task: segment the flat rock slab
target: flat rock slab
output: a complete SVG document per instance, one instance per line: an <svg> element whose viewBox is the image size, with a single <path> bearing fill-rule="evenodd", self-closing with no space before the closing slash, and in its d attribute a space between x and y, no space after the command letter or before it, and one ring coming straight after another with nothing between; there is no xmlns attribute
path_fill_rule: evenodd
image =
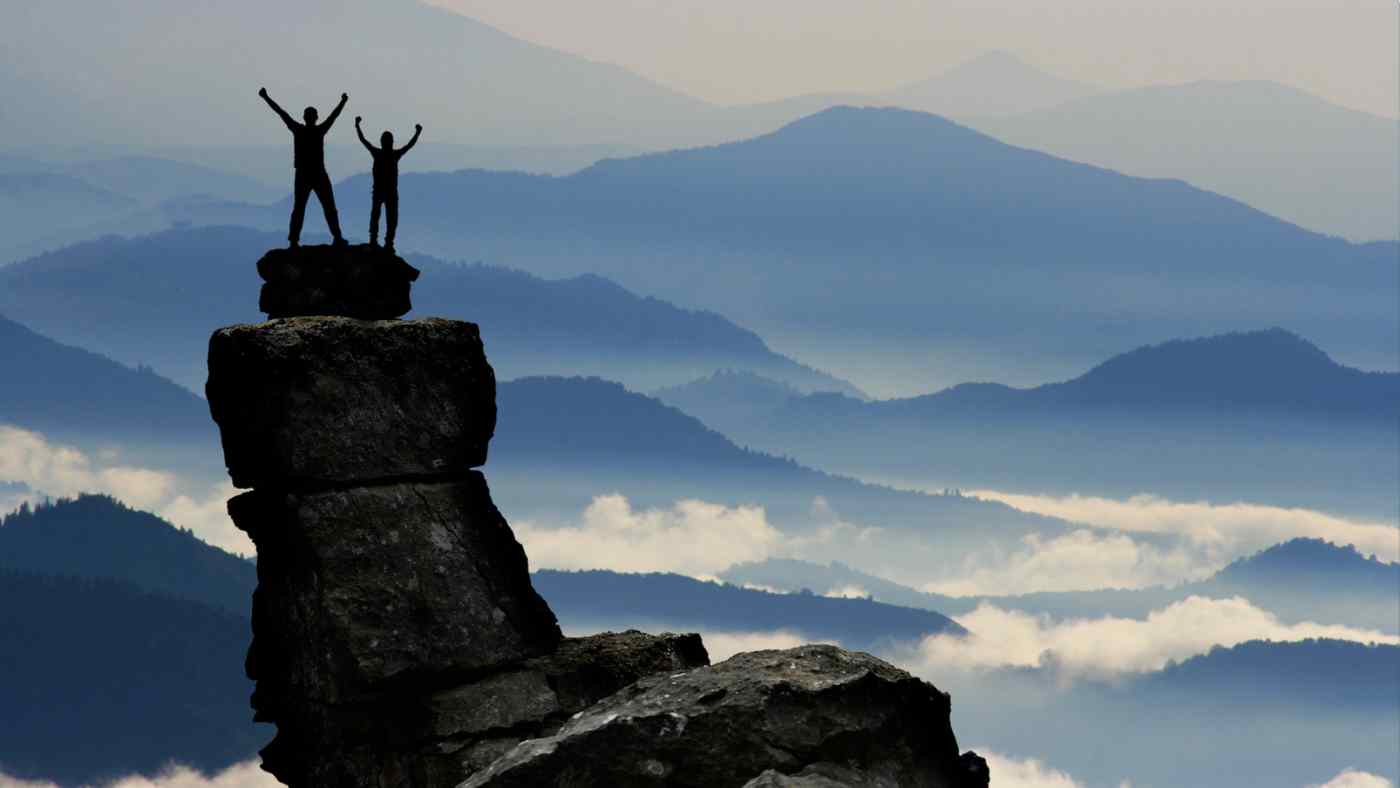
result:
<svg viewBox="0 0 1400 788"><path fill-rule="evenodd" d="M397 479L459 475L485 463L496 421L495 380L475 323L434 318L406 321L365 321L341 317L305 317L221 328L211 337L206 392L213 418L220 427L226 463L236 487L341 485Z"/></svg>
<svg viewBox="0 0 1400 788"><path fill-rule="evenodd" d="M253 611L254 642L248 659L248 674L259 682L255 702L261 717L278 719L281 702L340 703L462 677L553 653L562 637L554 615L531 586L525 552L490 499L484 478L473 472L464 480L439 483L403 483L312 493L259 490L232 498L228 507L235 524L249 534L258 548L258 584Z"/></svg>
<svg viewBox="0 0 1400 788"><path fill-rule="evenodd" d="M950 699L936 688L870 655L827 646L806 646L794 649L741 654L719 665L644 679L581 712L550 737L527 740L461 784L460 788L497 788L550 785L691 786L698 788L740 788L769 770L794 775L821 763L855 774L909 788L986 788L986 774L967 767L978 759L961 757L949 721Z"/></svg>
<svg viewBox="0 0 1400 788"><path fill-rule="evenodd" d="M342 316L373 320L398 318L411 310L411 283L417 280L420 272L392 252L375 245L337 246L323 245L269 250L257 264L257 270L265 282L260 294L259 309L272 318L303 316Z"/></svg>

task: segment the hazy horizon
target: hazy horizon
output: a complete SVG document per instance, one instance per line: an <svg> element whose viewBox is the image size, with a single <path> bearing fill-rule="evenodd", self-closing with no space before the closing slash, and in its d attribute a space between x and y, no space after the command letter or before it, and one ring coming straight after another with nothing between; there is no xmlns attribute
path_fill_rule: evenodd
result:
<svg viewBox="0 0 1400 788"><path fill-rule="evenodd" d="M1342 0L1330 4L1245 0L1224 4L1192 0L1168 5L1101 0L997 6L954 0L921 3L887 0L858 4L781 0L763 3L717 0L702 7L614 0L564 6L532 0L425 0L497 28L522 40L628 69L675 90L722 106L758 103L823 92L880 93L935 76L990 51L1006 52L1059 77L1111 90L1202 81L1273 81L1295 86L1341 106L1389 118L1400 118L1400 10L1383 0Z"/></svg>

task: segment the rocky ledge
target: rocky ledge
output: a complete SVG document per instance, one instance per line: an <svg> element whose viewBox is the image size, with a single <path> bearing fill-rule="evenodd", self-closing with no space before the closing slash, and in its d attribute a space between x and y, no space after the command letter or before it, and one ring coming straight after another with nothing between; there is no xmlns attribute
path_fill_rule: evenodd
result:
<svg viewBox="0 0 1400 788"><path fill-rule="evenodd" d="M257 264L257 270L264 281L259 300L259 309L271 318L319 315L339 315L370 320L399 318L411 310L411 285L419 276L419 271L392 252L381 247L365 245L321 245L270 250Z"/></svg>
<svg viewBox="0 0 1400 788"><path fill-rule="evenodd" d="M950 698L930 685L874 657L829 646L812 645L788 650L744 653L712 667L645 678L576 715L554 735L523 742L465 782L459 788L499 788L554 785L735 787L773 785L897 786L905 788L980 788L989 784L985 761L972 754L961 756L949 722Z"/></svg>

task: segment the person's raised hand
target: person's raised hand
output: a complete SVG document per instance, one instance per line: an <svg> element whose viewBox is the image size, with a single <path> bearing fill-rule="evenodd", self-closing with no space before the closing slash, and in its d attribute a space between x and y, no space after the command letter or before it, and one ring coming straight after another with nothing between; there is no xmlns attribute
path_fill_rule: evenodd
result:
<svg viewBox="0 0 1400 788"><path fill-rule="evenodd" d="M348 93L343 92L341 96L341 101L343 102L348 101Z"/></svg>
<svg viewBox="0 0 1400 788"><path fill-rule="evenodd" d="M415 131L421 133L421 132L423 128L421 124L415 124Z"/></svg>
<svg viewBox="0 0 1400 788"><path fill-rule="evenodd" d="M265 99L269 96L265 87L260 87L258 94L261 97Z"/></svg>
<svg viewBox="0 0 1400 788"><path fill-rule="evenodd" d="M360 125L362 121L362 117L360 116L356 116L354 120L355 124L358 126Z"/></svg>

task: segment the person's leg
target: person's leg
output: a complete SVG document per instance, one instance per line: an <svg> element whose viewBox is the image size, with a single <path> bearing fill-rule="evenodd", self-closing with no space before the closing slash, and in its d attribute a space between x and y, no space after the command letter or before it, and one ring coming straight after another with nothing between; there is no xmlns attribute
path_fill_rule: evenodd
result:
<svg viewBox="0 0 1400 788"><path fill-rule="evenodd" d="M326 223L336 243L343 243L344 241L338 218L338 213L334 198L332 184L328 175L324 172L319 174L314 188L319 201L322 207Z"/></svg>
<svg viewBox="0 0 1400 788"><path fill-rule="evenodd" d="M289 228L288 239L291 246L298 245L304 219L305 210L309 196L312 190L310 180L298 173L294 182L294 201Z"/></svg>
<svg viewBox="0 0 1400 788"><path fill-rule="evenodd" d="M391 194L386 195L384 199L387 223L386 234L386 247L390 249L394 247L398 218L398 196L395 192Z"/></svg>
<svg viewBox="0 0 1400 788"><path fill-rule="evenodd" d="M372 205L369 229L369 239L371 245L378 245L378 238L380 214L382 199L377 193L372 196Z"/></svg>

